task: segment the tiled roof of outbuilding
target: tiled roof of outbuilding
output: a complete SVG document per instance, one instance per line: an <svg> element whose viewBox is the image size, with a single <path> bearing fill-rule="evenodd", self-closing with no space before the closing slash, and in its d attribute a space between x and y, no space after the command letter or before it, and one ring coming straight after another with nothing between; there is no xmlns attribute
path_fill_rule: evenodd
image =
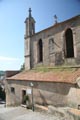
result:
<svg viewBox="0 0 80 120"><path fill-rule="evenodd" d="M36 71L37 70L24 71L11 77L8 77L7 80L20 80L23 81L21 80L28 81L33 81L48 82L59 82L68 83L75 84L76 82L76 80L79 76L80 78L80 68L69 68L67 69L63 68L61 69L48 69L45 71L46 70L42 70Z"/></svg>

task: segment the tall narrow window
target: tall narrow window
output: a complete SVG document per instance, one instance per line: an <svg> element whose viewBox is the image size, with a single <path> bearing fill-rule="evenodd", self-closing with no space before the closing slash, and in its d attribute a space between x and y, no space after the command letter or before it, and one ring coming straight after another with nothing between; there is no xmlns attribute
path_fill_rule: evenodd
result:
<svg viewBox="0 0 80 120"><path fill-rule="evenodd" d="M54 53L54 39L52 38L50 39L49 40L49 52L50 54Z"/></svg>
<svg viewBox="0 0 80 120"><path fill-rule="evenodd" d="M74 57L74 52L73 39L73 34L71 29L70 28L66 30L68 31L65 32L65 56L66 58L70 58Z"/></svg>
<svg viewBox="0 0 80 120"><path fill-rule="evenodd" d="M38 43L38 62L42 62L43 60L43 46L41 38Z"/></svg>

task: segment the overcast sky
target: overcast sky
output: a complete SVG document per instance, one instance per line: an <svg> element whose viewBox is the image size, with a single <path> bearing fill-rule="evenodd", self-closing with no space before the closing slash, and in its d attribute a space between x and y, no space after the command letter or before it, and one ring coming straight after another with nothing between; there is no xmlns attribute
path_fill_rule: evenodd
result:
<svg viewBox="0 0 80 120"><path fill-rule="evenodd" d="M36 22L36 32L37 32L50 26L54 24L54 17L52 17L56 14L58 17L58 22L59 22L63 21L72 17L80 14L80 0L0 0L0 70L15 70L20 69L20 68L24 61L24 36L25 26L24 22L26 18L28 15L28 10L31 6L32 11L32 15L34 18Z"/></svg>

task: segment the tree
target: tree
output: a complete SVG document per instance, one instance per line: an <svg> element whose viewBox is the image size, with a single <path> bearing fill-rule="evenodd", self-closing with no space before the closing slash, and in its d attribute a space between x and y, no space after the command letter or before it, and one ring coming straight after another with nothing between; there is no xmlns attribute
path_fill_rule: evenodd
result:
<svg viewBox="0 0 80 120"><path fill-rule="evenodd" d="M23 62L23 66L22 64L20 70L21 71L25 70L25 64Z"/></svg>

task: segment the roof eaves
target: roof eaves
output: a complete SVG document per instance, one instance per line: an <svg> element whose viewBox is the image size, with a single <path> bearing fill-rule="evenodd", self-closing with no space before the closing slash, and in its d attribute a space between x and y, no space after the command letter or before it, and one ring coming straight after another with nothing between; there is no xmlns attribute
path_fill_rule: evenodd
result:
<svg viewBox="0 0 80 120"><path fill-rule="evenodd" d="M80 15L78 15L76 16L66 20L59 23L55 24L54 25L44 29L38 32L31 36L33 36L39 34L42 32L46 31L55 27L61 24L65 24L65 23L77 18L80 17Z"/></svg>

